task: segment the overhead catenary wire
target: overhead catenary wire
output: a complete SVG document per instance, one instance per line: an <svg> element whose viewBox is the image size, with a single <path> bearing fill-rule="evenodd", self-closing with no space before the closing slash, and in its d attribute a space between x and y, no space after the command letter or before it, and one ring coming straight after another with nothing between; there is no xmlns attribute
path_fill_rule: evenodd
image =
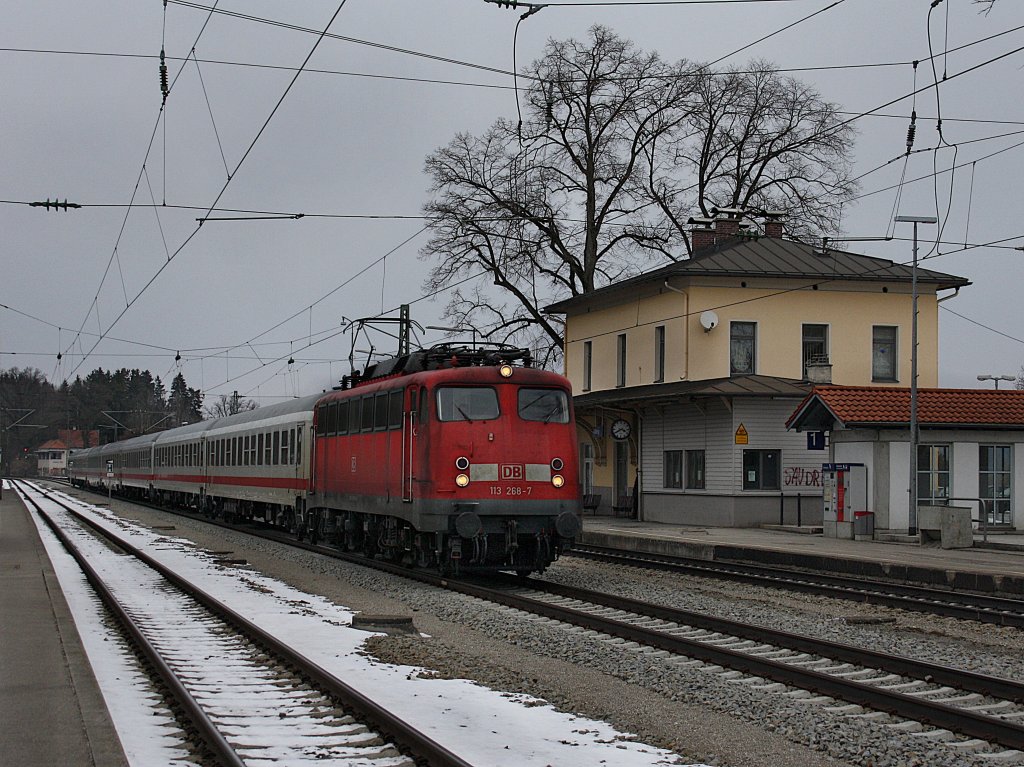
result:
<svg viewBox="0 0 1024 767"><path fill-rule="evenodd" d="M300 66L253 138L209 207L208 212L215 207L250 154L285 99L296 83L302 71ZM202 226L201 222L186 238L170 257L143 286L131 301L108 326L108 330L113 328L117 323L159 277L176 256L182 252L200 231ZM348 1L342 0L330 20L305 57L303 65L310 60L326 35L329 28ZM73 376L89 356L87 352L71 373ZM94 350L103 339L101 335L90 351Z"/></svg>

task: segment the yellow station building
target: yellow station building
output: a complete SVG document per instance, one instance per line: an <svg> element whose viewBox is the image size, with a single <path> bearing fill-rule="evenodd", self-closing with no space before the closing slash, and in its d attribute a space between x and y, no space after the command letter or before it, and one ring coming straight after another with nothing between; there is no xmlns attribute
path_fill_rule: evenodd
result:
<svg viewBox="0 0 1024 767"><path fill-rule="evenodd" d="M912 266L828 247L817 247L784 238L780 218L770 214L761 224L764 233L749 232L741 211L720 210L714 219L691 219L693 255L687 259L546 307L546 312L565 315L565 374L573 383L579 430L583 490L598 513L631 513L651 521L733 526L796 521L798 510L803 524L821 524L821 463L827 460L823 435L786 431L786 420L815 383L908 387L911 367ZM970 284L967 279L918 267L918 385L933 388L938 384L938 303Z"/></svg>

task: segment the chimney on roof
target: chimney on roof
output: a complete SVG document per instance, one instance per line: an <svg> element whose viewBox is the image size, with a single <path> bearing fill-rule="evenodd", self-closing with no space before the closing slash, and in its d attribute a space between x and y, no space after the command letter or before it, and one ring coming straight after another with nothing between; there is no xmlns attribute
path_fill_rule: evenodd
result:
<svg viewBox="0 0 1024 767"><path fill-rule="evenodd" d="M715 243L715 230L712 228L714 221L710 218L691 217L687 222L692 228L690 229L691 245L691 252L696 252L714 245Z"/></svg>
<svg viewBox="0 0 1024 767"><path fill-rule="evenodd" d="M712 212L715 217L714 223L716 244L730 238L738 236L740 228L740 222L743 215L743 210L736 208L717 208L712 208Z"/></svg>
<svg viewBox="0 0 1024 767"><path fill-rule="evenodd" d="M766 211L764 214L764 236L771 238L776 238L781 239L783 236L783 220L784 213L780 211Z"/></svg>

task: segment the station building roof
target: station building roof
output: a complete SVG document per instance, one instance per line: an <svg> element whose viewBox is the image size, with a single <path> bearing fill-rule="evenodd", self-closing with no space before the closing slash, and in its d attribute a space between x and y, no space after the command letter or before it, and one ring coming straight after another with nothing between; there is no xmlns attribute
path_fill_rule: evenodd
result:
<svg viewBox="0 0 1024 767"><path fill-rule="evenodd" d="M815 386L787 421L787 428L802 430L828 430L836 428L909 428L911 400L909 388L838 386ZM921 428L955 428L1024 429L1024 390L923 388L918 390L918 423Z"/></svg>

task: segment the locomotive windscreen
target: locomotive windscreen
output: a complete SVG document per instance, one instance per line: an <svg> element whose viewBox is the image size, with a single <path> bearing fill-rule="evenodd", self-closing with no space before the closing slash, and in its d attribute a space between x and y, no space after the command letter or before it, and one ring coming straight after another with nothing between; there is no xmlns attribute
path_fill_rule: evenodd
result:
<svg viewBox="0 0 1024 767"><path fill-rule="evenodd" d="M521 388L518 393L518 408L519 414L522 420L564 424L569 422L569 412L567 398L564 391L557 389Z"/></svg>
<svg viewBox="0 0 1024 767"><path fill-rule="evenodd" d="M438 417L440 421L471 421L496 419L499 415L499 409L497 393L492 387L439 387L437 391Z"/></svg>

